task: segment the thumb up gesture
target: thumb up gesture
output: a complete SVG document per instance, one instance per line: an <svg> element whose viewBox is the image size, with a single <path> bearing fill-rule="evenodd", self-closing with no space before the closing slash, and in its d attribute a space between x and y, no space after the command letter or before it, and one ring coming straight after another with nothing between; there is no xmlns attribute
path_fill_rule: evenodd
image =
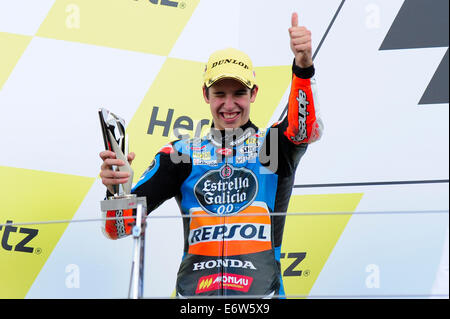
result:
<svg viewBox="0 0 450 319"><path fill-rule="evenodd" d="M306 27L298 25L299 19L297 13L293 13L292 16L291 26L289 29L290 39L290 43L291 49L294 54L295 58L295 62L297 66L304 68L311 66L313 64L312 57L311 32Z"/></svg>

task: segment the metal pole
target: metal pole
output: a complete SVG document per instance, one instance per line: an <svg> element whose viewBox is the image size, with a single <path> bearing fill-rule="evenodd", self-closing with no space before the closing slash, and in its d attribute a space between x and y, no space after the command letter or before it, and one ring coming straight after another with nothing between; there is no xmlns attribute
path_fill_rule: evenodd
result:
<svg viewBox="0 0 450 319"><path fill-rule="evenodd" d="M128 296L129 298L134 299L143 298L144 282L144 271L145 249L145 231L146 221L145 217L146 207L146 197L137 197L133 194L128 195L126 195L115 197L111 197L100 202L102 211L105 212L113 210L136 209L136 222L132 230L133 242L133 250L132 263Z"/></svg>
<svg viewBox="0 0 450 319"><path fill-rule="evenodd" d="M136 223L132 231L134 245L133 248L133 254L131 276L129 294L129 299L139 299L143 297L143 287L144 281L143 277L144 273L145 247L145 227L143 226L142 209L143 211L142 203L138 202L136 212Z"/></svg>

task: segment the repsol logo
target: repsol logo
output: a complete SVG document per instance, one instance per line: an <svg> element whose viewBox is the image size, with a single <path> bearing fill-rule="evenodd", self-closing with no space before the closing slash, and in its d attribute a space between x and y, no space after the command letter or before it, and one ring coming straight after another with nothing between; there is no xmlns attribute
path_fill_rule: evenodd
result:
<svg viewBox="0 0 450 319"><path fill-rule="evenodd" d="M202 208L206 211L214 215L228 215L236 213L248 207L254 200L258 191L258 182L256 177L253 172L245 168L236 168L231 165L227 164L218 169L209 171L201 177L194 187L194 194Z"/></svg>
<svg viewBox="0 0 450 319"><path fill-rule="evenodd" d="M240 223L236 224L231 224L199 227L199 228L191 230L189 236L189 243L192 245L199 243L217 241L228 240L232 241L235 240L244 241L249 240L266 241L270 241L270 225L266 224L253 224Z"/></svg>
<svg viewBox="0 0 450 319"><path fill-rule="evenodd" d="M0 232L3 231L1 242L1 246L4 250L9 251L14 251L28 253L34 253L35 248L29 246L28 244L37 236L39 231L38 229L28 228L23 227L19 228L12 225L14 221L8 220L5 225L0 225ZM16 233L25 234L25 236L18 243L13 246L10 242L11 233ZM36 249L36 253L40 253L40 249Z"/></svg>
<svg viewBox="0 0 450 319"><path fill-rule="evenodd" d="M201 137L201 132L204 126L210 126L210 120L206 119L201 119L194 129L194 123L193 119L188 116L184 115L175 118L175 110L171 108L168 109L167 113L160 113L160 109L158 106L154 106L151 115L147 131L147 134L152 135L155 133L155 128L158 127L162 128L162 136L167 137L172 130L177 139L183 139L190 138L192 135L189 133L182 134L187 131L194 133L194 137Z"/></svg>

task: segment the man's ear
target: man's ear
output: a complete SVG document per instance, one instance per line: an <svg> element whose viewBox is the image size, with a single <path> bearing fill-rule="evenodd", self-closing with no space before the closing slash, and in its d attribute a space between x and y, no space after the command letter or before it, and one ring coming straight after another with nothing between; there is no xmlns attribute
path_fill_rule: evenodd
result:
<svg viewBox="0 0 450 319"><path fill-rule="evenodd" d="M202 89L203 91L203 96L206 103L209 104L209 99L206 86L204 85Z"/></svg>
<svg viewBox="0 0 450 319"><path fill-rule="evenodd" d="M250 98L251 103L255 102L258 91L258 89L259 89L257 85L255 85L251 91L251 100Z"/></svg>

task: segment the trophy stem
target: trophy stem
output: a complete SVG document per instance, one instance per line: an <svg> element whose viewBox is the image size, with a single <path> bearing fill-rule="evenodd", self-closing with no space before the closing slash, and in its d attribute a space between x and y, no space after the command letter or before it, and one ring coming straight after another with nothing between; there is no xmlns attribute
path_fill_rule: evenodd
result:
<svg viewBox="0 0 450 319"><path fill-rule="evenodd" d="M133 251L128 298L133 299L138 299L143 298L144 286L144 271L145 249L145 225L146 197L137 197L133 194L120 196L112 196L107 199L100 202L102 212L113 211L118 211L128 209L136 209L136 222L132 229L133 243Z"/></svg>
<svg viewBox="0 0 450 319"><path fill-rule="evenodd" d="M143 297L144 273L145 246L145 230L142 230L144 226L142 220L142 204L138 202L136 210L136 224L133 228L132 232L134 245L133 250L133 254L131 276L130 282L129 297L131 299L140 299Z"/></svg>

